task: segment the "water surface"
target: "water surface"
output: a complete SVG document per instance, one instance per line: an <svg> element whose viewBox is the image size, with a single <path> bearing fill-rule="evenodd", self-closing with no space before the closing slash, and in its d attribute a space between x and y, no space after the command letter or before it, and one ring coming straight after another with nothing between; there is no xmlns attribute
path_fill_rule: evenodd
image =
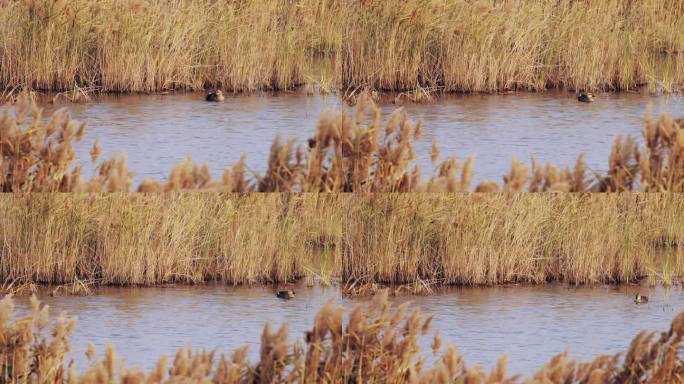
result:
<svg viewBox="0 0 684 384"><path fill-rule="evenodd" d="M321 112L326 109L341 111L342 103L337 96L306 95L297 92L291 93L244 95L229 96L224 103L206 103L201 94L105 96L89 103L75 104L43 105L47 112L66 105L77 119L89 119L87 139L77 149L78 160L85 165L90 164L88 152L97 137L102 145L104 158L123 151L127 154L129 167L136 175L136 182L145 177L166 178L172 166L189 155L199 163L208 162L215 176L219 177L224 167L236 163L243 153L251 170L263 173L272 139L278 134L302 143L312 135ZM427 155L434 139L439 143L443 160L453 154L462 159L475 154L475 181L488 178L498 181L510 168L511 159L515 157L528 163L532 153L541 162L550 161L560 166L573 165L579 153L584 151L588 167L598 171L605 169L611 145L618 134L640 136L643 117L649 112L656 116L663 111L676 116L684 115L684 98L680 96L654 96L638 93L601 94L594 103L579 103L571 93L549 92L505 95L469 95L441 97L430 103L405 105L409 115L425 122L425 133L416 146L424 176L433 170ZM382 104L383 113L388 114L397 107L387 102Z"/></svg>
<svg viewBox="0 0 684 384"><path fill-rule="evenodd" d="M586 361L599 354L625 351L634 336L641 330L666 330L675 314L684 309L684 295L680 290L631 286L578 287L559 285L445 289L429 296L403 296L390 299L396 303L411 301L428 315L434 315L434 329L438 329L445 343L455 344L465 356L467 363L492 368L502 353L508 353L510 372L529 374L549 360L552 356L568 348L572 355ZM302 339L305 331L311 328L316 311L329 299L348 308L365 299L342 298L336 289L296 287L297 298L287 301L277 299L270 288L203 286L164 288L108 288L86 297L40 297L56 313L65 310L79 318L72 344L77 365L83 367L86 361L84 353L90 341L102 352L105 341L111 342L128 365L150 369L162 354L169 354L191 342L193 347L213 349L229 352L242 345L249 344L252 358L258 355L258 343L264 322L270 321L276 326L288 322L290 340ZM652 301L644 305L635 305L632 298L637 291L648 295ZM19 311L28 310L28 298L21 297L18 304ZM428 350L431 339L426 337L422 345Z"/></svg>

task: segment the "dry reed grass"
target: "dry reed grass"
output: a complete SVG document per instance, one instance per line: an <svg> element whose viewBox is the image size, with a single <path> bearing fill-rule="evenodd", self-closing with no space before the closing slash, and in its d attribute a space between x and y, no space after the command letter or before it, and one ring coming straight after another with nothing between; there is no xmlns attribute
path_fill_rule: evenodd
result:
<svg viewBox="0 0 684 384"><path fill-rule="evenodd" d="M386 293L380 293L368 305L359 305L350 312L346 321L343 309L328 303L316 314L313 326L304 340L291 343L288 339L286 324L273 332L267 323L262 334L258 362L248 362L245 347L235 350L230 357L211 351L182 349L177 352L170 367L166 357L160 358L155 369L148 373L121 365L112 347L107 346L103 357L96 360L93 345L88 350L90 365L84 372L78 373L73 364L68 362L69 338L74 331L75 321L61 314L48 337L44 334L49 321L48 306L41 307L34 295L32 299L32 312L28 317L13 321L13 299L9 296L0 301L0 373L3 383L21 384L28 383L58 384L67 383L95 384L142 383L349 383L353 382L414 383L522 383L521 377L507 373L505 355L489 373L477 366L468 367L462 355L452 345L442 348L440 336L435 333L431 349L433 364L428 365L426 355L420 351L418 340L430 332L432 317L424 318L417 309L409 312L406 304L393 308L388 302ZM670 330L659 334L642 332L634 338L625 354L603 355L585 363L569 358L566 353L554 357L525 382L530 384L561 383L680 383L684 374L684 363L681 358L684 329L684 313L673 318Z"/></svg>
<svg viewBox="0 0 684 384"><path fill-rule="evenodd" d="M22 287L25 294L30 292L30 284L95 285L148 285L170 283L194 284L217 281L229 284L288 282L308 276L363 288L367 284L405 284L409 292L425 292L430 286L446 284L467 285L561 282L576 284L633 282L648 276L678 284L684 276L684 196L677 194L221 194L50 194L0 195L0 279L12 290Z"/></svg>
<svg viewBox="0 0 684 384"><path fill-rule="evenodd" d="M516 0L439 0L341 1L307 0L295 1L183 0L150 2L137 0L41 0L7 1L0 1L0 34L4 39L0 52L0 88L11 94L18 88L61 91L131 91L147 92L170 89L198 89L217 86L233 91L264 89L286 89L307 83L310 89L349 89L410 90L418 98L424 90L486 92L515 89L540 90L551 88L587 89L627 89L646 84L653 90L675 91L682 83L684 68L684 7L679 0L634 1Z"/></svg>

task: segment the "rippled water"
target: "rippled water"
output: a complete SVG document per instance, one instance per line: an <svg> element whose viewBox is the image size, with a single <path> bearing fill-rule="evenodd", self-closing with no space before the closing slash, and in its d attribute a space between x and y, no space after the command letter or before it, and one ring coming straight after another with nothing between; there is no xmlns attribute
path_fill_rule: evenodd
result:
<svg viewBox="0 0 684 384"><path fill-rule="evenodd" d="M107 96L86 104L66 104L75 118L89 120L88 136L76 152L83 164L89 164L89 151L95 138L100 138L105 158L122 151L128 155L129 168L136 173L138 181L145 177L166 178L173 164L188 156L201 163L208 162L216 177L220 175L224 166L233 164L245 153L249 167L256 171L264 171L271 141L277 134L303 142L313 134L318 117L324 109L341 110L342 104L336 96L309 96L298 93L282 93L275 95L241 95L228 97L225 103L206 103L202 94ZM417 154L425 154L419 161L424 167L423 174L429 173L432 166L427 158L433 139L439 142L443 159L454 154L461 159L475 154L475 180L490 178L498 181L509 168L512 157L528 162L532 153L542 162L551 161L558 165L573 165L580 152L584 152L590 169L605 169L611 145L618 133L640 136L642 127L641 120L649 110L654 116L664 111L677 116L684 115L684 98L680 96L652 96L635 93L601 94L594 104L579 103L570 93L549 92L506 95L471 95L442 97L425 104L410 104L405 107L412 117L423 119L426 128L424 136L416 146ZM396 107L388 102L382 105L383 113L388 114ZM44 105L49 112L63 105Z"/></svg>
<svg viewBox="0 0 684 384"><path fill-rule="evenodd" d="M679 290L633 286L580 287L557 285L446 289L429 296L397 297L391 299L396 303L410 301L426 314L435 316L433 328L439 330L445 342L456 345L464 355L468 364L476 363L491 369L502 353L508 353L510 371L529 374L556 354L569 348L572 355L586 361L599 354L624 351L633 337L641 330L666 330L675 314L684 309L684 294ZM305 331L311 328L316 311L330 298L347 308L360 301L341 297L335 289L296 287L297 298L287 301L277 299L269 288L206 286L200 287L148 288L109 288L87 297L45 297L41 299L50 305L54 314L64 310L79 317L76 333L73 339L74 355L80 368L85 364L84 350L91 341L101 353L106 340L110 341L129 365L150 369L163 353L171 354L189 342L195 347L231 351L241 345L250 344L251 356L256 357L262 327L267 320L276 325L288 322L290 340L302 339ZM632 298L637 291L648 295L652 301L644 305L635 305ZM19 311L28 310L28 298L19 298ZM426 351L431 340L428 336L423 343Z"/></svg>

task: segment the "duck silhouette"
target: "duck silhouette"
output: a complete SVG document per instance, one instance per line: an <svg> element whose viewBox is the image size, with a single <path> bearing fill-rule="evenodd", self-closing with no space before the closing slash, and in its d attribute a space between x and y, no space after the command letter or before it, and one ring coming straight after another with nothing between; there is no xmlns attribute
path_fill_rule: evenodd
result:
<svg viewBox="0 0 684 384"><path fill-rule="evenodd" d="M589 92L580 92L578 96L577 95L577 100L581 102L587 102L585 103L593 102L595 97L595 96L593 93Z"/></svg>
<svg viewBox="0 0 684 384"><path fill-rule="evenodd" d="M641 304L648 303L649 300L647 296L642 295L639 293L638 292L635 296L635 301L634 299L635 304Z"/></svg>
<svg viewBox="0 0 684 384"><path fill-rule="evenodd" d="M220 90L215 90L217 91L210 92L206 97L206 101L213 102L220 102L225 100L224 93Z"/></svg>
<svg viewBox="0 0 684 384"><path fill-rule="evenodd" d="M287 300L291 299L295 297L295 292L292 290L280 290L276 292L276 297Z"/></svg>

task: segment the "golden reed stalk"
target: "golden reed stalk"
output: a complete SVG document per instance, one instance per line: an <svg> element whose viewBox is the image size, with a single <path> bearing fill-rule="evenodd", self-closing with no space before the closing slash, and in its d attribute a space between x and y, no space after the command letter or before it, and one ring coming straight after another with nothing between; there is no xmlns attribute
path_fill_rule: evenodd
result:
<svg viewBox="0 0 684 384"><path fill-rule="evenodd" d="M414 90L416 96L436 91L484 92L557 88L618 90L648 85L651 90L676 91L684 82L684 6L680 0L633 1L629 0L584 1L568 0L254 0L185 0L163 1L123 0L4 0L0 2L0 88L11 94L16 88L62 91L71 90L74 98L92 91L150 91L220 87L232 91L286 89L305 84L323 91L342 89Z"/></svg>

